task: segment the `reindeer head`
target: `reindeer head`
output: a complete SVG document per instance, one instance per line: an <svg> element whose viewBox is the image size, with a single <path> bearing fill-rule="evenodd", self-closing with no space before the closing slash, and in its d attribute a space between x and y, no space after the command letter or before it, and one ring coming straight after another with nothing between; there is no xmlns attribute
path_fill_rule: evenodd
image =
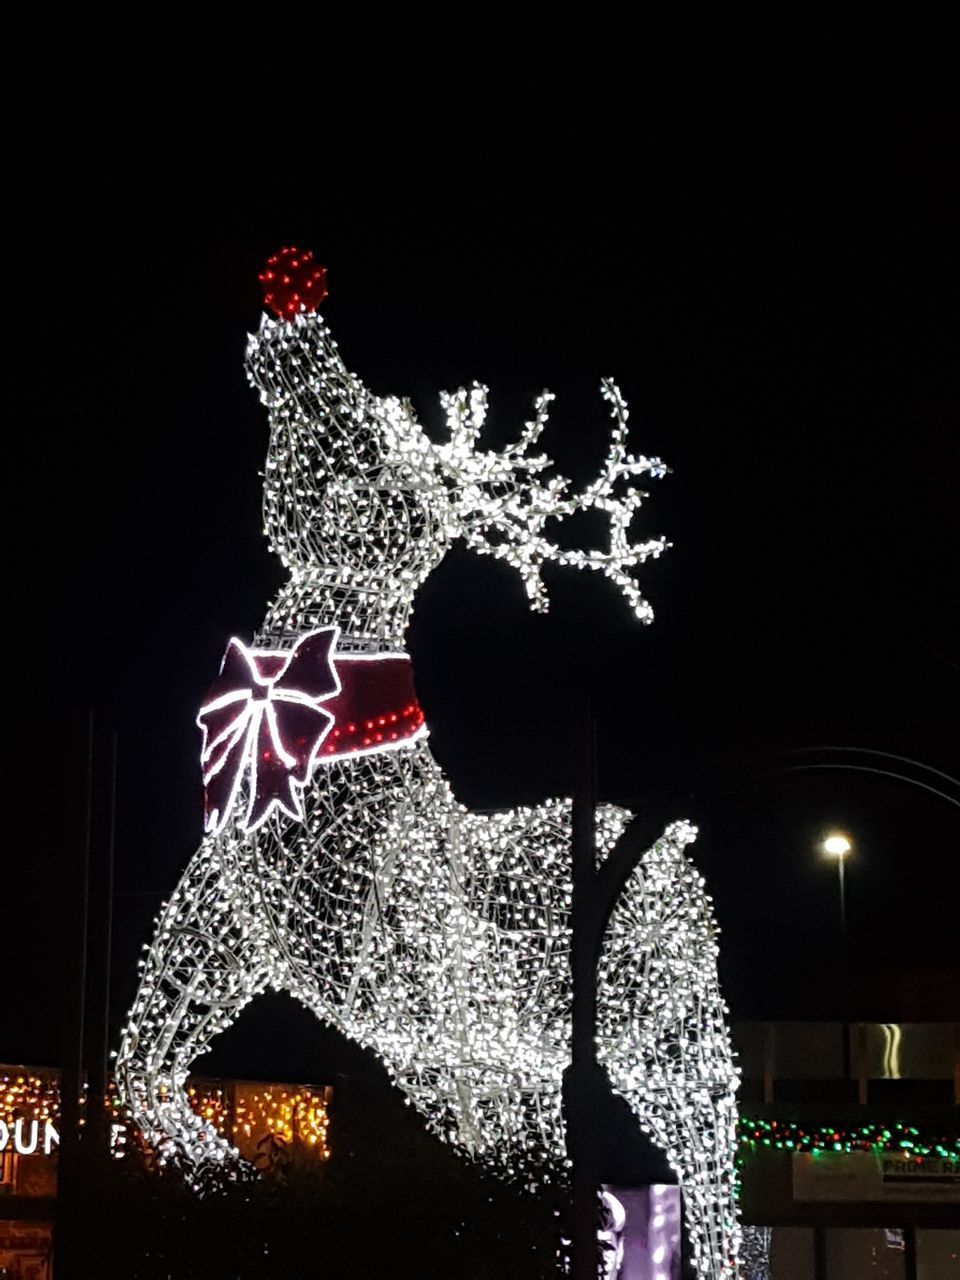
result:
<svg viewBox="0 0 960 1280"><path fill-rule="evenodd" d="M599 571L618 586L641 621L653 616L631 573L636 566L668 545L662 537L631 543L630 524L644 497L634 483L641 474L660 476L667 470L660 460L627 454L627 409L615 385L606 379L601 388L614 420L607 455L598 475L581 494L572 494L566 477L545 477L551 460L533 450L546 425L552 395L543 392L516 443L497 453L480 449L479 439L486 415L486 389L478 385L441 396L450 435L443 444L433 444L419 425L408 401L374 396L343 364L323 319L314 312L299 312L289 319L264 317L259 332L248 338L247 373L270 412L272 430L264 486L265 523L272 545L292 573L330 575L368 591L382 590L408 601L457 537L478 552L502 558L520 573L532 608L543 611L549 606L541 571L547 562ZM564 550L548 536L547 523L593 508L609 519L608 544L601 550Z"/></svg>

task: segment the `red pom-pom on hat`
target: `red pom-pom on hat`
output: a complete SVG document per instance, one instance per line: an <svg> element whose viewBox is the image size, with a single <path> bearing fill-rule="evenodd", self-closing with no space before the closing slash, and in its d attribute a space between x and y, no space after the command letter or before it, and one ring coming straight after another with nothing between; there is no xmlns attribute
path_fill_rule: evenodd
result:
<svg viewBox="0 0 960 1280"><path fill-rule="evenodd" d="M298 312L314 312L327 296L326 268L313 262L313 251L301 251L294 247L285 247L269 257L259 279L263 288L264 305L280 319L291 320Z"/></svg>

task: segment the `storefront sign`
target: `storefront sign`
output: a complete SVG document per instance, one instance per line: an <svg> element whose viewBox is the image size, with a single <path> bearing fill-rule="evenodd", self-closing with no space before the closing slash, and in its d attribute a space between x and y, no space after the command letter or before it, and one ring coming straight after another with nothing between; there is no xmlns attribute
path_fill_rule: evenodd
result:
<svg viewBox="0 0 960 1280"><path fill-rule="evenodd" d="M907 1153L871 1152L838 1153L826 1152L793 1153L792 1161L794 1201L913 1201L960 1204L960 1161L929 1156L921 1157Z"/></svg>
<svg viewBox="0 0 960 1280"><path fill-rule="evenodd" d="M10 1149L20 1155L42 1154L48 1157L55 1146L59 1146L60 1139L58 1131L50 1120L42 1121L20 1117L16 1119L0 1120L0 1153Z"/></svg>

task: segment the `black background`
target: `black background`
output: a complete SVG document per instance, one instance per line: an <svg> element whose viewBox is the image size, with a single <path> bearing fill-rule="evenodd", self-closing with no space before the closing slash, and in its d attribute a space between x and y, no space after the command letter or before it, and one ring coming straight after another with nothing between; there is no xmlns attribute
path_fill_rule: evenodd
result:
<svg viewBox="0 0 960 1280"><path fill-rule="evenodd" d="M709 881L722 930L722 974L734 1016L830 1016L837 1011L838 913L836 872L815 843L835 823L853 835L847 899L852 950L874 980L865 1016L909 1017L904 974L943 1012L954 1001L960 811L911 784L854 771L765 773L799 761L781 752L836 744L892 752L956 775L960 660L956 619L960 468L956 379L956 189L935 133L745 154L734 164L723 150L656 170L629 148L614 170L581 154L499 171L471 156L405 173L395 162L356 178L340 162L252 172L220 185L159 156L131 181L107 162L48 202L18 272L22 346L12 378L19 445L9 492L15 530L12 569L24 575L11 634L24 659L12 669L30 708L10 781L15 818L6 919L9 992L0 1060L55 1061L65 954L58 891L73 838L64 801L78 754L75 715L89 708L119 739L113 1037L134 990L136 954L201 835L197 710L230 635L251 636L281 576L260 532L260 478L268 424L242 370L245 333L259 323L258 268L283 243L312 247L330 270L327 315L347 363L377 392L411 395L430 433L440 432L437 392L479 378L491 387L490 443L513 439L541 386L558 393L546 443L562 470L584 482L603 455L606 421L597 382L615 375L631 405L632 446L665 458L673 473L651 486L640 524L675 544L640 577L657 619L641 627L611 586L568 570L550 573L551 614L531 615L512 570L456 548L421 591L408 640L436 754L464 803L488 809L569 793L583 741L576 709L588 692L598 713L600 798L692 817L702 828L693 855ZM320 1079L344 1050L279 996L253 1005L205 1065L227 1074ZM62 269L70 286L37 285Z"/></svg>

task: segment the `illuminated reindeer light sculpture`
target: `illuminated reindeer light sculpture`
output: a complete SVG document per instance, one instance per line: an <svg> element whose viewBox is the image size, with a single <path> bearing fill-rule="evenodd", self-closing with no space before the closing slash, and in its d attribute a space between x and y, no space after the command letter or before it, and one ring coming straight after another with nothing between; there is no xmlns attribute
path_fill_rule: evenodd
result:
<svg viewBox="0 0 960 1280"><path fill-rule="evenodd" d="M259 992L286 990L354 1041L373 1048L435 1133L507 1176L562 1176L565 1154L560 1088L570 1043L569 925L571 805L567 799L496 814L472 814L457 802L430 752L403 642L416 591L457 539L518 569L533 609L548 607L540 570L546 562L599 571L617 585L640 620L652 618L631 571L667 545L661 538L631 543L628 529L642 499L635 480L664 473L661 461L627 454L627 410L613 382L602 384L614 427L599 477L577 496L564 478L544 479L549 459L535 451L552 396L542 394L517 443L496 454L479 448L487 397L481 386L442 397L450 432L445 444L431 444L406 401L374 396L345 366L315 305L325 294L323 269L295 250L283 250L263 272L270 316L248 340L247 371L271 417L264 492L265 530L289 573L251 648L234 639L201 713L207 834L162 913L118 1054L121 1093L146 1136L166 1157L193 1165L236 1160L235 1150L190 1108L183 1086L192 1063ZM738 1236L733 1197L736 1083L716 973L716 932L702 880L683 852L696 831L680 820L645 854L610 922L599 971L598 1055L611 1081L671 1163L683 1188L691 1251L700 1277L733 1276ZM546 521L593 507L610 518L605 550L564 551L546 537ZM612 849L632 815L603 805L597 810L598 858Z"/></svg>

